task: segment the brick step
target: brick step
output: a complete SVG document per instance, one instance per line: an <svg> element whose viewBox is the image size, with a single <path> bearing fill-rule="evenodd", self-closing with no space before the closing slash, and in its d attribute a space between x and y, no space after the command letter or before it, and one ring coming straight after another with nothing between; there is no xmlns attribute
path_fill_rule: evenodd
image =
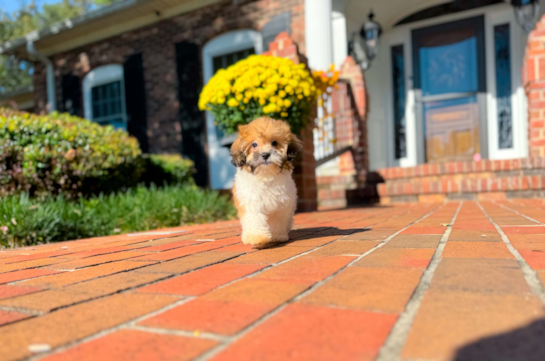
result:
<svg viewBox="0 0 545 361"><path fill-rule="evenodd" d="M426 164L408 168L391 168L379 170L385 182L378 185L378 192L381 198L381 203L428 201L440 201L444 199L500 199L508 197L538 197L543 196L545 188L545 158L537 157L533 158L495 161L486 160L478 162L452 162L433 164Z"/></svg>

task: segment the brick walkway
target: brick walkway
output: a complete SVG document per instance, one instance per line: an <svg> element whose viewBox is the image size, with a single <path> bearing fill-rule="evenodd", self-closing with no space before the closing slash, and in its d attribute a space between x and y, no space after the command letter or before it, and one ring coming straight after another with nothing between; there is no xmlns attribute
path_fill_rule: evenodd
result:
<svg viewBox="0 0 545 361"><path fill-rule="evenodd" d="M545 288L545 200L515 200L477 203L415 204L298 214L292 242L276 248L257 251L240 243L238 222L229 222L174 229L169 234L125 235L61 243L0 252L0 360L41 359L50 361L123 360L397 360L545 360Z"/></svg>

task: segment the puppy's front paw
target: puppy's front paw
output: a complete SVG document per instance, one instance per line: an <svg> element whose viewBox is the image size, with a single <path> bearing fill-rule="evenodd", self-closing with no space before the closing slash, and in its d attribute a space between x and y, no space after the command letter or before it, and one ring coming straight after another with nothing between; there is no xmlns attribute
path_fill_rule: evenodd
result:
<svg viewBox="0 0 545 361"><path fill-rule="evenodd" d="M249 234L243 233L242 236L242 243L257 246L261 246L266 244L272 241L272 237L270 235L262 234Z"/></svg>

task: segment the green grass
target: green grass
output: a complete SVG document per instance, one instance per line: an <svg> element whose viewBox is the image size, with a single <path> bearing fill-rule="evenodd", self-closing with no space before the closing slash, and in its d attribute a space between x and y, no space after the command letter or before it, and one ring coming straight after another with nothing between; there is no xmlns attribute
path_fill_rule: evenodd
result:
<svg viewBox="0 0 545 361"><path fill-rule="evenodd" d="M203 190L191 185L152 187L138 187L123 193L116 193L106 196L96 196L88 199L68 200L62 197L48 198L42 201L30 198L26 195L5 197L0 202L0 245L6 247L31 245L130 232L151 230L159 228L204 223L233 218L237 215L234 206L227 198L213 191Z"/></svg>

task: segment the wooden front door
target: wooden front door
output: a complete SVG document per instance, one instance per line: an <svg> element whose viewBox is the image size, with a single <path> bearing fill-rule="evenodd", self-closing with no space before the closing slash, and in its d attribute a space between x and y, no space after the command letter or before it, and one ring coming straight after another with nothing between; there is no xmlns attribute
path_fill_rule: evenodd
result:
<svg viewBox="0 0 545 361"><path fill-rule="evenodd" d="M480 159L483 146L484 108L485 81L484 64L484 18L478 17L436 26L414 30L412 35L415 72L415 88L419 90L417 106L419 107L423 125L425 154L427 162L460 161Z"/></svg>

